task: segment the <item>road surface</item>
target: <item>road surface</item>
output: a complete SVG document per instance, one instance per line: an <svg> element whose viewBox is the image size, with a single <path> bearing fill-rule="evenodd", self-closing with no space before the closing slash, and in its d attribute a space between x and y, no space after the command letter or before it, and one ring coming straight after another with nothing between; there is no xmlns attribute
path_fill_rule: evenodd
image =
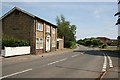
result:
<svg viewBox="0 0 120 80"><path fill-rule="evenodd" d="M5 63L3 58L2 63L2 77L0 77L2 79L13 78L14 80L17 78L39 78L37 79L42 78L64 78L81 79L90 78L94 80L98 80L106 78L112 78L116 80L118 79L118 59L119 59L117 54L114 54L106 51L102 51L95 49L85 47L81 46L78 49L69 51L70 52L65 52L60 54L60 53L49 56L46 56L28 60L23 61L19 62L11 63L9 62L10 60L6 62L5 60ZM48 52L47 54L49 54ZM15 61L15 58L14 59Z"/></svg>

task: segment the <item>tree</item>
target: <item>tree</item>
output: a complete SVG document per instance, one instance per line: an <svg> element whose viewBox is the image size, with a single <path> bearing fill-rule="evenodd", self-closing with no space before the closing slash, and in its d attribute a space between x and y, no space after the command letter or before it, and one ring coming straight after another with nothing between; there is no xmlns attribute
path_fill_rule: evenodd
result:
<svg viewBox="0 0 120 80"><path fill-rule="evenodd" d="M62 15L59 17L57 16L56 20L58 28L58 37L63 37L64 36L65 41L64 39L65 43L64 46L66 47L71 47L73 42L73 45L75 41L76 43L75 33L76 35L76 26L75 25L71 25L69 21L66 21L64 16ZM68 45L69 45L70 46L68 46Z"/></svg>
<svg viewBox="0 0 120 80"><path fill-rule="evenodd" d="M85 46L89 46L96 47L100 47L104 46L104 43L98 39L92 37L90 38L86 38L82 40L83 39L78 40L77 43Z"/></svg>

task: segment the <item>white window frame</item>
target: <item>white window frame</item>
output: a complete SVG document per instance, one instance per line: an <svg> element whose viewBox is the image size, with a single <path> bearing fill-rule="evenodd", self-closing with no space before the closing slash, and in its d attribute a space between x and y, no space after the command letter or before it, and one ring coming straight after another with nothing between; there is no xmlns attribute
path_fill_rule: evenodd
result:
<svg viewBox="0 0 120 80"><path fill-rule="evenodd" d="M36 38L36 49L39 49L39 38Z"/></svg>
<svg viewBox="0 0 120 80"><path fill-rule="evenodd" d="M37 25L37 30L39 31L43 31L43 24L38 22Z"/></svg>
<svg viewBox="0 0 120 80"><path fill-rule="evenodd" d="M49 33L50 33L50 26L48 25L46 25L46 32Z"/></svg>
<svg viewBox="0 0 120 80"><path fill-rule="evenodd" d="M43 49L43 39L44 38L39 38L40 44L40 49ZM40 40L42 39L42 41Z"/></svg>
<svg viewBox="0 0 120 80"><path fill-rule="evenodd" d="M56 41L52 41L52 47L56 47Z"/></svg>
<svg viewBox="0 0 120 80"><path fill-rule="evenodd" d="M37 38L36 39L36 49L43 49L43 38ZM42 39L42 41L40 40ZM37 41L37 39L38 39L38 40ZM41 46L42 46L42 47L41 48Z"/></svg>
<svg viewBox="0 0 120 80"><path fill-rule="evenodd" d="M55 34L56 30L56 29L52 27L52 33Z"/></svg>

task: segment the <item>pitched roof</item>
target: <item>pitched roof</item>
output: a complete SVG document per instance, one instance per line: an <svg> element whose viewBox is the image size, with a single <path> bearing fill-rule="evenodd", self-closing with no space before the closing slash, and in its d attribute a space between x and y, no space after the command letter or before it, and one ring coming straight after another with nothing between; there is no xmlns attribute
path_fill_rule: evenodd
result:
<svg viewBox="0 0 120 80"><path fill-rule="evenodd" d="M57 26L56 25L49 22L45 20L34 15L28 12L17 7L15 7L1 17L1 19L5 18L6 17L10 14L15 10L17 10L25 14L26 14L31 17L42 20L43 21L57 28Z"/></svg>
<svg viewBox="0 0 120 80"><path fill-rule="evenodd" d="M105 37L96 37L99 39L104 39L111 40L109 38Z"/></svg>
<svg viewBox="0 0 120 80"><path fill-rule="evenodd" d="M21 9L17 7L15 7L8 12L2 16L2 19L9 15L11 13L15 10L16 10L20 11L34 18L35 16Z"/></svg>

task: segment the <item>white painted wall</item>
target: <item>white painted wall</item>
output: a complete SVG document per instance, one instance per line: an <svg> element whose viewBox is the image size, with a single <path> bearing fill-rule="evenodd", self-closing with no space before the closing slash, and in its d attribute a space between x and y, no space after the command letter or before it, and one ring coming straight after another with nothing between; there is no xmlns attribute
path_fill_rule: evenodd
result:
<svg viewBox="0 0 120 80"><path fill-rule="evenodd" d="M5 57L18 55L29 54L30 54L30 46L25 46L23 47L5 47L5 49L3 50L1 50L1 55Z"/></svg>

